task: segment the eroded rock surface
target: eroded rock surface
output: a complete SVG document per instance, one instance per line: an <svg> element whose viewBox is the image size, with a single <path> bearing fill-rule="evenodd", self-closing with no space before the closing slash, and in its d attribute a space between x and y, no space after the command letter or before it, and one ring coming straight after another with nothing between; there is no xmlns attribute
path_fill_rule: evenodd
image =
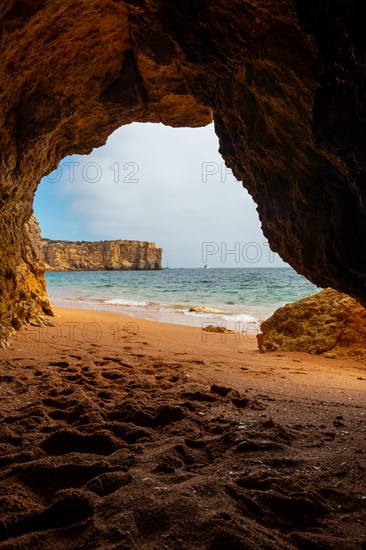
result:
<svg viewBox="0 0 366 550"><path fill-rule="evenodd" d="M20 329L23 323L35 324L39 325L47 322L43 315L53 316L52 306L47 297L44 276L44 266L39 227L37 222L33 216L23 226L22 238L14 256L14 251L9 245L6 249L1 242L0 281L0 349L6 342L9 334L16 330ZM12 219L6 229L13 236L17 235L16 220ZM4 233L0 232L0 240L4 237Z"/></svg>
<svg viewBox="0 0 366 550"><path fill-rule="evenodd" d="M258 343L261 351L301 351L316 354L323 354L328 358L345 357L352 357L366 362L366 310L355 300L348 296L331 289L326 289L318 293L278 309L270 318L261 324L262 334L258 334Z"/></svg>
<svg viewBox="0 0 366 550"><path fill-rule="evenodd" d="M263 229L273 249L301 273L322 287L331 286L366 303L366 268L365 132L365 36L361 25L363 4L359 1L320 0L315 3L304 0L234 0L202 1L132 0L96 2L8 0L0 9L2 62L0 70L0 122L1 134L0 231L1 271L0 319L4 328L28 301L33 318L44 311L42 303L47 301L42 271L23 260L24 234L31 215L34 192L42 176L51 172L65 155L86 153L103 144L114 129L131 122L160 122L173 126L201 126L210 122L213 115L223 157L257 202ZM8 284L9 272L14 274L16 285ZM33 287L36 298L28 290Z"/></svg>
<svg viewBox="0 0 366 550"><path fill-rule="evenodd" d="M83 271L88 270L92 271L105 270L157 270L161 269L162 249L156 247L155 243L135 241L113 240L114 241L84 242L55 241L43 238L42 243L46 271Z"/></svg>

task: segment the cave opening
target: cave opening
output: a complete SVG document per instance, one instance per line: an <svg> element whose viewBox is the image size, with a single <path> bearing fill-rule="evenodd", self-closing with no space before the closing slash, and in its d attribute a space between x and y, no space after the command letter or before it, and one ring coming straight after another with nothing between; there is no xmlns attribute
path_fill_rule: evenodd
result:
<svg viewBox="0 0 366 550"><path fill-rule="evenodd" d="M203 266L202 243L213 243L219 250L209 256L210 267L273 267L286 265L279 257L271 252L267 241L263 234L254 201L241 183L237 181L219 153L219 143L212 124L199 128L172 128L160 124L135 123L122 127L111 135L104 146L95 149L88 155L75 155L62 160L57 169L42 179L35 196L34 210L41 227L43 237L54 240L76 241L131 240L156 242L164 251L163 266L193 268ZM223 247L227 248L227 254L220 254Z"/></svg>
<svg viewBox="0 0 366 550"><path fill-rule="evenodd" d="M254 201L226 165L219 151L219 143L212 124L199 128L171 128L161 124L135 123L120 128L111 135L104 146L95 149L88 155L74 155L63 160L53 172L42 180L35 197L35 214L40 223L43 235L48 293L56 306L70 305L75 298L79 304L103 302L104 307L118 306L118 311L161 321L171 321L199 326L206 320L237 330L241 321L252 334L258 333L260 323L278 307L309 294L317 288L299 276L273 252L263 234ZM135 245L116 245L117 241L155 244L164 253L158 259L154 249L140 248L138 260ZM158 269L165 270L159 274L126 274L124 270L147 271ZM300 281L299 287L295 289L294 280ZM185 315L172 315L177 310ZM121 252L116 255L116 246ZM68 275L61 271L74 272Z"/></svg>

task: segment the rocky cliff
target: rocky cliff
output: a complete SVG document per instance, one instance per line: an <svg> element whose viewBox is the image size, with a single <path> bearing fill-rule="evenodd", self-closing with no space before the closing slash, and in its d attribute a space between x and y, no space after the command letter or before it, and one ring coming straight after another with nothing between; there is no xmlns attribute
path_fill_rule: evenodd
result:
<svg viewBox="0 0 366 550"><path fill-rule="evenodd" d="M44 311L46 299L42 271L24 260L23 245L32 208L34 194L41 177L51 172L63 157L76 153L85 154L104 143L111 131L133 121L162 123L173 126L203 126L213 119L224 159L257 202L263 230L274 251L320 287L330 286L353 296L366 305L366 231L365 66L366 39L363 30L363 3L359 0L277 0L180 0L115 0L79 2L72 0L9 0L0 6L2 64L0 68L0 128L1 134L0 171L0 288L0 319L4 328L23 310L35 317Z"/></svg>
<svg viewBox="0 0 366 550"><path fill-rule="evenodd" d="M258 335L258 343L261 351L301 351L316 354L323 354L327 357L352 357L366 362L366 310L355 300L346 295L330 289L326 289L316 294L280 308L267 320L261 324L262 334Z"/></svg>
<svg viewBox="0 0 366 550"><path fill-rule="evenodd" d="M53 316L52 306L47 297L44 276L44 266L39 227L37 222L33 216L23 226L22 239L17 250L16 263L8 261L14 252L11 248L1 246L0 252L0 348L5 344L9 335L15 330L20 329L23 323L40 325L48 322L43 315ZM13 234L16 234L16 220L12 219ZM0 229L2 224L0 219Z"/></svg>
<svg viewBox="0 0 366 550"><path fill-rule="evenodd" d="M58 241L43 239L42 244L45 263L45 267L47 271L83 271L87 270L91 271L106 270L156 270L161 269L162 249L156 247L155 243L135 241L126 241L120 240L93 242L80 242Z"/></svg>

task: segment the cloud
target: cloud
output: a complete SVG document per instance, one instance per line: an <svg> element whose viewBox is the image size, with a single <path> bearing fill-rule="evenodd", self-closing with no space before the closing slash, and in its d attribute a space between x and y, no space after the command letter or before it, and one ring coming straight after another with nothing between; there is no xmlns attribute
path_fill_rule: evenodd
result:
<svg viewBox="0 0 366 550"><path fill-rule="evenodd" d="M247 192L226 168L218 151L218 141L212 125L197 129L174 129L161 125L136 123L121 128L111 135L106 145L93 151L90 155L69 157L62 162L58 170L42 181L36 202L36 214L40 220L44 236L55 238L96 240L109 239L130 239L154 241L164 249L165 257L171 267L202 267L202 242L218 243L218 252L209 257L211 267L251 267L285 265L281 260L270 255L262 233L255 205ZM260 261L254 263L248 255L248 243L256 243L262 252ZM239 242L240 259L233 253L226 253L226 263L222 263L222 248L237 251L238 247ZM255 247L251 247L251 257L255 256Z"/></svg>

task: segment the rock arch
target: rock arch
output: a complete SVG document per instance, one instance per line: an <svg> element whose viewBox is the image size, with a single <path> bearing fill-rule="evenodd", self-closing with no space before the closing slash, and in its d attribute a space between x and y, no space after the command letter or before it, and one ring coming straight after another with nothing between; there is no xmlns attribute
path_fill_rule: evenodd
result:
<svg viewBox="0 0 366 550"><path fill-rule="evenodd" d="M113 129L133 121L161 122L173 126L202 126L214 118L223 158L256 200L264 232L275 250L298 271L320 286L330 286L353 296L366 306L366 226L365 147L363 139L365 120L364 92L365 40L360 28L362 1L319 0L315 3L304 0L220 0L216 1L124 0L87 1L7 0L0 9L2 36L1 90L0 247L0 340L24 321L39 322L41 314L50 312L39 255L36 222L31 218L34 192L41 177L53 170L64 156L74 153L87 153L104 142Z"/></svg>

